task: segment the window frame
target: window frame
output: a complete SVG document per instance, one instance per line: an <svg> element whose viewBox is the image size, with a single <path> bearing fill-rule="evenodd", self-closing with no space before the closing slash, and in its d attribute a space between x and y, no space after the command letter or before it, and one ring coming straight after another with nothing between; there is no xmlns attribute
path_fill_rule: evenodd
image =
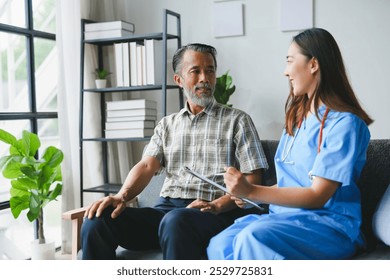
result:
<svg viewBox="0 0 390 280"><path fill-rule="evenodd" d="M35 75L35 63L34 40L35 38L56 41L56 34L38 30L34 30L34 25L32 0L25 0L25 12L26 26L25 28L7 24L0 23L0 32L5 32L17 35L25 36L26 40L26 51L27 73L27 78L28 92L30 112L0 112L0 121L17 120L27 120L30 122L31 132L38 134L38 121L44 119L58 119L58 107L56 111L45 112L43 111L37 111L37 101ZM11 208L9 201L0 201L0 211ZM36 226L34 226L35 234L37 237Z"/></svg>

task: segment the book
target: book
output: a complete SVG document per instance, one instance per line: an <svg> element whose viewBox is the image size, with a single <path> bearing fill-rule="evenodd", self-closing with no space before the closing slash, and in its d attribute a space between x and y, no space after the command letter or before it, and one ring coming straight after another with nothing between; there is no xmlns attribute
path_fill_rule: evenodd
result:
<svg viewBox="0 0 390 280"><path fill-rule="evenodd" d="M157 107L157 102L153 100L139 99L132 99L130 100L109 101L106 102L106 109L109 110L115 110L132 109L141 108L156 109Z"/></svg>
<svg viewBox="0 0 390 280"><path fill-rule="evenodd" d="M142 85L146 85L146 52L145 47L143 44L141 47L142 53L141 51L142 59Z"/></svg>
<svg viewBox="0 0 390 280"><path fill-rule="evenodd" d="M144 116L134 116L116 117L106 117L106 122L118 122L135 121L145 121L149 120L153 121L157 120L157 116L155 115L146 115Z"/></svg>
<svg viewBox="0 0 390 280"><path fill-rule="evenodd" d="M133 35L133 32L124 30L117 29L119 30L109 30L97 31L85 32L84 35L84 39L87 40L102 39L117 38L122 37L129 36Z"/></svg>
<svg viewBox="0 0 390 280"><path fill-rule="evenodd" d="M143 84L143 53L142 55L143 50L143 46L139 44L137 44L136 51L136 55L137 55L136 59L137 77L137 81L136 85L138 86L142 86Z"/></svg>
<svg viewBox="0 0 390 280"><path fill-rule="evenodd" d="M123 57L122 44L120 43L115 43L114 46L115 65L116 73L116 85L117 87L121 87L124 86L123 71L123 65L122 60L123 62Z"/></svg>
<svg viewBox="0 0 390 280"><path fill-rule="evenodd" d="M130 86L130 54L129 43L125 42L123 43L121 43L122 47L122 54L123 58L122 62L123 68L123 86L128 87Z"/></svg>
<svg viewBox="0 0 390 280"><path fill-rule="evenodd" d="M110 130L129 129L137 129L150 128L154 128L155 124L155 122L153 121L146 120L143 120L139 121L126 121L110 122L106 122L106 130Z"/></svg>
<svg viewBox="0 0 390 280"><path fill-rule="evenodd" d="M144 41L146 56L146 85L155 85L162 84L163 68L163 43L161 40L149 39L145 39Z"/></svg>
<svg viewBox="0 0 390 280"><path fill-rule="evenodd" d="M137 86L137 79L138 81L137 74L138 74L137 67L137 43L135 42L130 42L130 82L131 86Z"/></svg>
<svg viewBox="0 0 390 280"><path fill-rule="evenodd" d="M209 179L185 166L182 168L187 172L198 178L207 183L223 191L228 194L230 194L227 188ZM257 204L257 203L245 198L237 197L239 199L261 210L264 210L264 208Z"/></svg>
<svg viewBox="0 0 390 280"><path fill-rule="evenodd" d="M153 116L157 115L157 110L155 109L144 108L141 108L137 109L133 109L113 110L107 110L107 117L115 117L142 116L146 116L150 115Z"/></svg>
<svg viewBox="0 0 390 280"><path fill-rule="evenodd" d="M124 21L107 21L109 22L105 22L91 23L85 24L85 31L88 32L98 31L111 30L120 29L128 31L134 33L135 29L135 25L132 23Z"/></svg>
<svg viewBox="0 0 390 280"><path fill-rule="evenodd" d="M124 138L143 137L148 137L153 135L154 131L154 129L152 128L147 128L143 129L130 129L110 130L106 130L105 133L105 137L108 138L112 139L113 138Z"/></svg>

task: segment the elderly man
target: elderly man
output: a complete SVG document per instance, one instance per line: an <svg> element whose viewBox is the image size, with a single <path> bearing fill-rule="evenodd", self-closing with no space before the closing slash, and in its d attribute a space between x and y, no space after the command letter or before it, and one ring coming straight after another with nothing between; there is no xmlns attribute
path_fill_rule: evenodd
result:
<svg viewBox="0 0 390 280"><path fill-rule="evenodd" d="M254 184L261 184L262 170L268 167L258 134L249 115L237 109L227 107L217 103L213 96L216 80L216 50L211 46L200 44L189 44L177 50L173 58L174 80L182 89L187 99L186 105L180 112L164 117L158 124L141 160L131 170L118 194L105 197L93 203L88 207L82 229L82 241L83 259L114 259L117 246L135 250L162 249L164 259L201 259L206 257L206 249L210 238L232 224L235 219L249 213L257 212L257 208L247 208L236 202L228 195L182 170L185 165L222 184L223 177L214 175L223 171L226 166L234 166L245 174L248 181ZM141 193L153 176L159 172L166 172L166 178L159 199L153 208L127 208L125 203Z"/></svg>

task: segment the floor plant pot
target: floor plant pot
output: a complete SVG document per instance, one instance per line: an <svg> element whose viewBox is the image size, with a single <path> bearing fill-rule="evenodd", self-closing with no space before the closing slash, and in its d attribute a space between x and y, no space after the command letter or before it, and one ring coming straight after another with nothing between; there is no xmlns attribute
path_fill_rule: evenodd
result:
<svg viewBox="0 0 390 280"><path fill-rule="evenodd" d="M97 88L105 88L107 84L107 80L105 79L96 79L95 82Z"/></svg>
<svg viewBox="0 0 390 280"><path fill-rule="evenodd" d="M54 260L55 258L55 242L53 241L46 242L45 244L39 244L39 240L37 239L31 242L31 259L34 260Z"/></svg>

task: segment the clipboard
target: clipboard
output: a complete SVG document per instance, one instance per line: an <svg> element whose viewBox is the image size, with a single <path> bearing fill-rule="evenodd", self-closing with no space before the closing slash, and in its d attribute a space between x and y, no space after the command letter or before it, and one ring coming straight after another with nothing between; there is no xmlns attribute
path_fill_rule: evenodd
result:
<svg viewBox="0 0 390 280"><path fill-rule="evenodd" d="M196 172L192 170L186 166L184 166L183 169L187 172L198 178L207 183L221 190L230 195L232 195L228 190L227 188L205 177L199 173ZM264 208L260 206L256 203L246 198L243 198L237 197L241 200L259 209L260 210L264 210Z"/></svg>

